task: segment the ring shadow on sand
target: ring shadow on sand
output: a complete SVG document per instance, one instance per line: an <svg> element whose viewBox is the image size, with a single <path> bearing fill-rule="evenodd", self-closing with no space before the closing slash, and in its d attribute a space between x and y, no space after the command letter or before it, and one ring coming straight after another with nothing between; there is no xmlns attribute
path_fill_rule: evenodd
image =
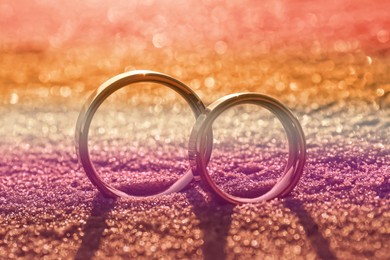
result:
<svg viewBox="0 0 390 260"><path fill-rule="evenodd" d="M193 207L193 211L200 223L200 227L203 232L203 240L204 242L202 248L204 259L210 259L217 260L226 258L226 252L224 251L226 244L226 240L231 223L231 216L234 206L229 204L218 205L214 203L205 203L202 195L194 188L184 190L189 201ZM83 229L84 235L80 246L75 256L75 260L92 259L99 248L102 238L103 233L107 226L106 221L108 216L115 206L116 200L105 198L100 192L94 197L91 213ZM218 225L216 225L215 220L216 218L220 220Z"/></svg>
<svg viewBox="0 0 390 260"><path fill-rule="evenodd" d="M231 216L235 206L230 204L215 202L209 203L204 201L204 196L194 187L189 188L184 191L193 208L193 211L199 221L199 225L203 233L203 244L202 248L204 259L209 260L213 260L226 259L227 255L225 250L227 242L228 233L231 225L232 220ZM91 214L86 223L84 229L84 236L75 257L76 260L87 259L92 259L99 248L104 230L107 228L106 219L116 204L116 200L105 198L99 193L94 197ZM302 201L287 198L283 204L296 214L308 237L313 248L320 259L337 259L330 249L329 243L318 230L318 226L308 212L304 209ZM216 224L215 219L220 219Z"/></svg>
<svg viewBox="0 0 390 260"><path fill-rule="evenodd" d="M328 260L336 259L336 257L332 251L330 250L330 246L329 241L326 240L319 231L317 223L313 219L310 214L303 206L302 201L296 200L292 198L285 198L284 205L292 211L298 218L300 223L303 227L308 238L314 250L316 251L317 255L320 259L324 259Z"/></svg>
<svg viewBox="0 0 390 260"><path fill-rule="evenodd" d="M84 227L84 235L80 246L76 254L74 259L79 260L92 259L99 248L104 230L108 227L106 221L111 211L115 206L117 200L111 199L107 199L99 192L95 197L93 201L92 210L90 215Z"/></svg>

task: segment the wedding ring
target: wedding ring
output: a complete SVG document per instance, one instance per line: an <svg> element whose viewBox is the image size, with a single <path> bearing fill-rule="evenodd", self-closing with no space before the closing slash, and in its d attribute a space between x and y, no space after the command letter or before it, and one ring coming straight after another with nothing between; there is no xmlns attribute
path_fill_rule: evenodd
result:
<svg viewBox="0 0 390 260"><path fill-rule="evenodd" d="M268 96L256 93L238 93L223 97L208 106L198 118L191 132L189 143L189 158L192 171L195 175L200 175L201 179L206 183L207 187L219 197L233 204L250 203L258 202L268 200L288 194L296 185L302 174L306 155L306 145L303 131L299 122L287 107L275 99ZM208 151L210 146L206 141L205 135L212 130L212 124L222 112L234 106L243 104L254 104L266 108L280 120L286 133L289 147L289 154L286 166L282 175L272 189L260 196L255 198L245 198L239 197L229 194L220 188L211 177L207 169L209 159L203 155Z"/></svg>
<svg viewBox="0 0 390 260"><path fill-rule="evenodd" d="M76 142L76 150L78 158L88 177L95 186L107 197L116 197L135 198L139 196L129 194L115 188L103 180L94 166L90 157L88 145L88 138L90 125L95 113L99 107L111 94L125 86L142 82L147 82L160 84L169 87L180 95L188 103L196 117L200 115L203 111L205 107L199 97L187 86L181 82L167 75L151 71L141 71L137 71L127 72L116 76L103 83L89 98L83 107L80 113L77 121L75 134ZM191 182L193 175L189 168L184 175L180 177L177 181L166 190L160 193L151 195L150 196L164 195L179 191ZM212 134L211 131L205 135L206 145L204 159L210 158L212 147Z"/></svg>
<svg viewBox="0 0 390 260"><path fill-rule="evenodd" d="M98 108L111 94L125 86L137 83L146 82L161 84L170 88L176 92L188 103L197 119L192 129L189 141L188 154L191 167L172 185L164 191L150 196L164 195L180 191L185 187L196 177L202 179L205 183L207 188L225 201L235 204L260 202L287 195L297 184L302 174L306 156L306 146L304 134L300 123L288 108L274 98L258 93L236 93L221 98L214 102L206 108L198 96L187 86L181 82L165 74L146 70L128 72L115 76L101 85L89 98L83 107L79 115L76 126L76 151L80 162L90 180L105 196L112 197L139 198L148 196L136 196L115 188L103 180L91 161L88 145L89 129L93 118ZM221 113L232 107L244 104L254 104L267 109L279 119L286 133L288 144L288 159L282 175L271 189L264 194L254 198L239 197L228 193L220 188L211 177L207 169L211 155L213 143L212 128L213 123Z"/></svg>

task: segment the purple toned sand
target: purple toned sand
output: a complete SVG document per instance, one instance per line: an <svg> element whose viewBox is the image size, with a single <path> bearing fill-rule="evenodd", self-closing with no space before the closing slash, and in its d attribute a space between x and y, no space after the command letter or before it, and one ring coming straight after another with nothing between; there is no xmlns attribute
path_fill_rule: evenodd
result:
<svg viewBox="0 0 390 260"><path fill-rule="evenodd" d="M390 254L390 182L390 138L388 132L390 124L390 111L387 107L381 110L368 102L351 100L334 102L309 111L296 111L306 134L308 158L302 179L290 196L263 203L234 206L220 203L204 191L203 184L193 183L184 191L165 196L140 200L108 199L101 197L79 166L75 157L73 132L78 110L62 112L38 107L31 109L4 107L0 110L2 121L0 148L2 155L0 159L0 258L87 259L94 256L98 259L116 258L207 259L348 259L387 259ZM174 129L182 148L174 150L175 143L167 142L170 132L165 132L159 122L169 122L169 114L161 113L156 123L146 124L146 128L159 130L162 134L147 146L145 142L128 147L117 141L117 148L98 136L95 148L107 147L94 155L95 163L103 170L118 170L116 177L105 177L115 185L128 184L128 189L136 192L156 190L166 186L186 168L185 138L180 138L182 132L188 133L189 129ZM217 143L212 167L216 171L237 171L236 187L246 187L247 179L240 177L262 171L262 167L272 168L272 162L278 166L283 160L270 154L281 154L277 145L263 149L243 168L234 169L234 162L243 156L235 154L246 150ZM108 114L112 121L101 121L100 123L123 132L119 117L113 118ZM242 124L231 128L244 133L251 127ZM103 129L99 129L99 119L97 118L97 133L104 135ZM263 131L261 136L266 140L271 133ZM229 160L219 154L231 154ZM131 183L124 176L129 176L131 171ZM150 150L152 146L164 148ZM136 133L144 131L140 126ZM126 150L135 156L126 155ZM258 149L253 145L247 149ZM157 140L165 140L162 145Z"/></svg>

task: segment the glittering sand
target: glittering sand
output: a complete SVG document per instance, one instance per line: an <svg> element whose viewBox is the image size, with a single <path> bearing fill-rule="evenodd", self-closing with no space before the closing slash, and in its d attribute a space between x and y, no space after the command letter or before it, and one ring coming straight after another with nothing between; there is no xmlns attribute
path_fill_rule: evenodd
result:
<svg viewBox="0 0 390 260"><path fill-rule="evenodd" d="M264 203L235 206L222 204L205 191L202 183L194 183L181 192L161 197L138 200L108 199L101 197L78 165L74 149L74 128L79 110L89 91L130 64L126 56L105 59L96 53L97 64L88 55L29 53L19 56L8 53L3 55L2 65L7 77L0 114L2 119L0 149L2 155L0 159L0 258L89 259L125 258L202 259L387 259L390 254L390 188L389 141L390 113L387 94L389 78L383 73L390 68L386 60L360 53L303 59L282 54L251 57L247 63L237 57L230 59L207 55L213 63L202 63L202 54L193 54L188 64L186 55L173 57L170 53L156 54L161 63L135 59L130 61L134 68L148 68L168 73L191 85L207 103L228 93L239 91L258 91L270 94L287 104L299 118L306 135L308 158L302 179L290 196ZM190 111L171 94L167 95L164 89L143 86L133 92L123 92L110 100L97 115L91 134L94 160L107 180L125 189L138 193L164 188L187 168L186 143L193 120ZM233 172L237 187L246 187L249 176L254 175L272 183L272 176L280 171L285 157L283 138L278 139L278 124L268 125L267 120L252 119L259 114L234 110L220 119L216 128L216 148L211 166L214 172ZM18 71L11 70L12 64L26 64Z"/></svg>
<svg viewBox="0 0 390 260"><path fill-rule="evenodd" d="M101 1L97 0L81 1L5 1L0 2L0 259L285 259L389 259L390 253L390 58L389 1L263 1L162 1ZM147 69L166 73L186 83L208 104L225 95L237 92L253 91L271 95L290 107L301 123L307 139L307 161L301 181L289 196L262 203L234 206L221 203L199 182L194 182L183 191L158 198L132 199L104 199L90 182L78 164L74 147L74 133L77 116L89 93L115 74L136 69ZM117 188L139 196L165 189L188 168L187 142L194 119L183 101L171 91L154 85L141 85L121 90L104 103L94 119L90 135L91 155L103 178ZM281 173L287 156L286 141L280 123L260 108L240 107L224 113L214 124L214 148L209 168L215 181L225 190L240 195L253 196L270 188Z"/></svg>

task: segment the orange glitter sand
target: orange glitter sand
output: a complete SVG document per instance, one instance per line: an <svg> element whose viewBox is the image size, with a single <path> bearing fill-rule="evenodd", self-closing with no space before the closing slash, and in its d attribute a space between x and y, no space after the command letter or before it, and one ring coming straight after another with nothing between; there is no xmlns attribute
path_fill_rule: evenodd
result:
<svg viewBox="0 0 390 260"><path fill-rule="evenodd" d="M390 233L390 145L390 74L389 3L382 1L335 1L331 2L273 1L118 1L114 4L98 0L55 2L38 0L34 1L1 1L0 6L0 117L3 121L0 130L0 259L92 259L141 259L386 259L390 254L388 240ZM263 203L234 206L221 204L196 183L183 191L155 199L135 200L112 200L101 197L78 164L74 149L74 130L78 113L89 93L114 75L136 69L150 69L168 74L191 86L206 104L232 92L255 91L271 95L290 107L298 117L306 135L308 159L302 179L290 196ZM137 89L123 89L104 103L93 122L91 133L92 158L106 180L141 194L147 190L158 190L168 185L188 167L187 150L189 133L194 122L191 112L177 96L154 85L144 85ZM215 125L215 138L210 170L222 174L233 188L246 189L256 177L266 189L281 172L286 157L285 140L280 127L264 113L244 108L228 111ZM245 181L230 182L237 176L245 176Z"/></svg>

